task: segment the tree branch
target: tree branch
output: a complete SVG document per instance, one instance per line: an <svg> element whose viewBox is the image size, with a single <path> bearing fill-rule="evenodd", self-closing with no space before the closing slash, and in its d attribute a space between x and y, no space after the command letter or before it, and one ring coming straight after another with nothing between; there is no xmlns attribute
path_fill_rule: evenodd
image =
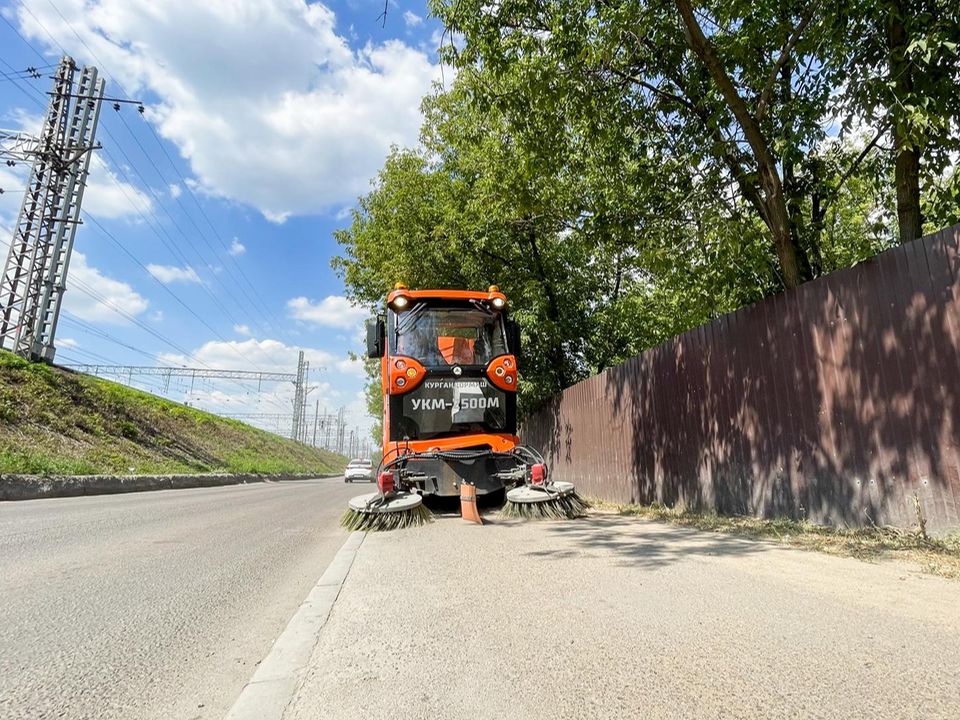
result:
<svg viewBox="0 0 960 720"><path fill-rule="evenodd" d="M847 170L845 172L834 190L821 207L818 220L822 219L831 205L837 200L843 187L860 165L874 147L876 147L880 139L889 128L889 123L884 123L878 131L876 135L871 142L867 144Z"/></svg>
<svg viewBox="0 0 960 720"><path fill-rule="evenodd" d="M759 123L764 115L777 79L784 66L789 59L792 52L799 40L802 33L806 28L821 5L819 0L811 5L808 12L795 29L782 50L766 82L757 104L756 119Z"/></svg>
<svg viewBox="0 0 960 720"><path fill-rule="evenodd" d="M693 12L690 0L673 0L682 20L688 45L706 68L748 141L757 164L760 187L764 194L765 220L771 231L787 289L797 287L803 280L800 270L798 252L791 233L782 184L775 159L768 142L755 118L738 92L719 57L703 32Z"/></svg>
<svg viewBox="0 0 960 720"><path fill-rule="evenodd" d="M697 111L687 99L675 94L670 93L635 76L612 67L608 67L609 71L624 81L631 82L643 88L648 90L662 98L676 102L681 105L692 111Z"/></svg>

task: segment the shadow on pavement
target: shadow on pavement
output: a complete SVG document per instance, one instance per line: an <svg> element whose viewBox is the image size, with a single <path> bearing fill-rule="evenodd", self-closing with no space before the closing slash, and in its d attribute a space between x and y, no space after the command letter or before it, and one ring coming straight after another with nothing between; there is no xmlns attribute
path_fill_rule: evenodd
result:
<svg viewBox="0 0 960 720"><path fill-rule="evenodd" d="M617 516L590 516L574 521L543 522L552 546L526 552L526 556L557 560L575 558L583 555L585 551L599 551L613 554L625 565L639 567L656 568L694 557L729 556L744 556L763 552L770 548L770 543L706 532L691 528L662 525L654 522Z"/></svg>

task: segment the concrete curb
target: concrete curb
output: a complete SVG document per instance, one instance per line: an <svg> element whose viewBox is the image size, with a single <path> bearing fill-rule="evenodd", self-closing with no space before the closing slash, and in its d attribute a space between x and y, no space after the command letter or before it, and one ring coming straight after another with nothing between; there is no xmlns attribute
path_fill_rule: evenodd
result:
<svg viewBox="0 0 960 720"><path fill-rule="evenodd" d="M353 532L347 539L260 665L227 714L224 720L281 720L288 706L293 699L302 676L307 667L313 650L365 536L365 532Z"/></svg>
<svg viewBox="0 0 960 720"><path fill-rule="evenodd" d="M0 475L0 501L9 501L69 497L176 489L211 487L273 481L284 481L317 478L339 477L341 474L290 474L268 475L235 473L231 474L153 475L114 476L110 475L66 476Z"/></svg>

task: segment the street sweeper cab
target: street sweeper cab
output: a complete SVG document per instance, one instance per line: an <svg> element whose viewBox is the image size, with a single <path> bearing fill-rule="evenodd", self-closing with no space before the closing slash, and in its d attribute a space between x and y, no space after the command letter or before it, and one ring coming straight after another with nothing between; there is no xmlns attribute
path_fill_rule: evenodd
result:
<svg viewBox="0 0 960 720"><path fill-rule="evenodd" d="M408 454L404 477L424 495L458 496L463 482L473 485L480 496L500 491L512 479L520 479L522 469L491 452L508 453L520 444L517 433L517 368L520 339L519 325L509 317L506 298L495 285L486 292L439 290L409 290L400 283L388 296L385 316L369 327L368 356L382 358L381 379L384 402L383 433L383 457L388 461Z"/></svg>
<svg viewBox="0 0 960 720"><path fill-rule="evenodd" d="M546 463L537 451L521 444L517 435L517 397L520 326L510 317L507 299L495 284L485 292L454 290L411 290L399 282L388 296L384 314L367 325L367 356L381 359L381 384L383 396L383 456L376 476L380 492L352 499L343 524L353 529L386 529L416 522L419 515L427 515L420 504L423 496L460 497L463 517L479 523L476 496L501 495L508 489L507 505L550 502L569 516L575 496L572 484L549 482Z"/></svg>

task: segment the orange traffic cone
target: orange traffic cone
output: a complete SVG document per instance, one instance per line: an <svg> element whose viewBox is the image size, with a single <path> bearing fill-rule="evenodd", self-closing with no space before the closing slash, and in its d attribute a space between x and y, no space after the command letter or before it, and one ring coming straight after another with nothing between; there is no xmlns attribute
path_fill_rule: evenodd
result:
<svg viewBox="0 0 960 720"><path fill-rule="evenodd" d="M477 509L477 499L476 486L471 484L464 483L460 485L461 513L462 518L480 525L483 524Z"/></svg>

